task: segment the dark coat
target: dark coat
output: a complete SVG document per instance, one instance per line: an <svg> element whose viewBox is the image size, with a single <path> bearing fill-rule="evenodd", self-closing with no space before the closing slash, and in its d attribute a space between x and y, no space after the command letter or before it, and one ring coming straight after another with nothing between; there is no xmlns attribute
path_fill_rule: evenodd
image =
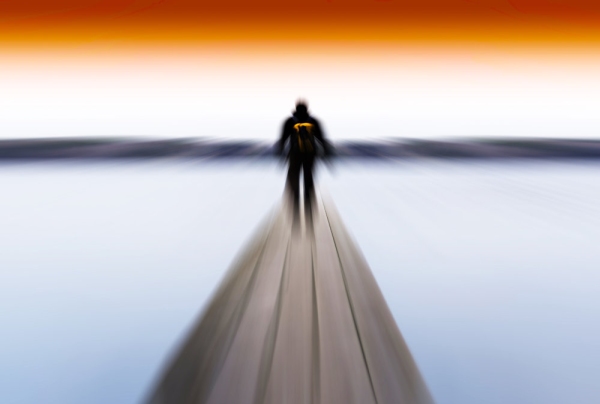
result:
<svg viewBox="0 0 600 404"><path fill-rule="evenodd" d="M313 157L321 155L325 157L331 156L333 151L331 146L325 137L320 124L318 120L308 115L302 116L295 114L285 121L280 138L276 146L276 153L282 156L286 155L286 147L288 143L287 156L294 155L300 157L305 156L309 156Z"/></svg>

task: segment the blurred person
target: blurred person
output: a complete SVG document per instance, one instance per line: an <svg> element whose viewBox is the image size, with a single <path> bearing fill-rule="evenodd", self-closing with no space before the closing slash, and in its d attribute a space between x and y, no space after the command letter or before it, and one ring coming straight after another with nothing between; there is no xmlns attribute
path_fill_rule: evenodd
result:
<svg viewBox="0 0 600 404"><path fill-rule="evenodd" d="M281 135L276 147L277 154L283 158L287 159L289 165L286 184L286 190L292 198L293 204L294 218L298 220L299 214L300 186L300 172L303 171L304 183L304 197L305 211L308 216L312 215L312 207L315 202L313 171L316 159L320 157L328 160L333 154L333 148L326 139L319 121L310 115L305 101L299 99L291 116L285 121Z"/></svg>

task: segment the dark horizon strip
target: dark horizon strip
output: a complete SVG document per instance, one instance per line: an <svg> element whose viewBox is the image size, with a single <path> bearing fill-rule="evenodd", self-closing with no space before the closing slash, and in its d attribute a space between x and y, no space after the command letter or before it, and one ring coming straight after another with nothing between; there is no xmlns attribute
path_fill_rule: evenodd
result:
<svg viewBox="0 0 600 404"><path fill-rule="evenodd" d="M263 141L218 141L202 139L183 139L137 140L129 138L90 139L84 138L60 139L6 140L0 141L0 161L9 162L55 160L71 161L76 160L139 160L169 158L196 159L275 159L273 145ZM539 139L515 138L432 140L399 138L391 141L335 141L336 157L343 160L352 159L409 159L418 158L455 159L600 159L600 139Z"/></svg>

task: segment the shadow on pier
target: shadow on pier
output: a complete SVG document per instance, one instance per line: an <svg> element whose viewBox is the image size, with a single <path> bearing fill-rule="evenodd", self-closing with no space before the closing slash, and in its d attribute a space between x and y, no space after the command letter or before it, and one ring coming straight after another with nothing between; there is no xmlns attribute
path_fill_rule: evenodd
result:
<svg viewBox="0 0 600 404"><path fill-rule="evenodd" d="M424 382L365 260L348 234L332 203L319 197L311 227L303 220L294 224L288 203L284 201L258 231L228 273L200 318L176 353L164 369L146 402L150 404L216 403L312 403L341 404L397 403L404 404L433 402Z"/></svg>

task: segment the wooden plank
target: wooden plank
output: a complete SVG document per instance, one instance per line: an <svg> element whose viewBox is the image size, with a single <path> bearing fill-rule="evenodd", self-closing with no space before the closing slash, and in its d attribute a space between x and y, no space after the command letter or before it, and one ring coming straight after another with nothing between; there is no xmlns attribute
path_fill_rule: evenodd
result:
<svg viewBox="0 0 600 404"><path fill-rule="evenodd" d="M254 286L261 264L268 261L276 268L275 258L269 259L269 254L275 254L283 263L282 252L284 248L267 250L267 246L275 240L283 247L286 243L285 236L290 226L278 212L277 217L266 222L257 233L250 244L240 256L227 275L199 320L193 328L157 383L147 402L153 404L206 403L215 386L222 378L221 371L228 357L234 341L238 336L238 330L243 320L247 305L253 294ZM278 289L275 285L272 293L276 295ZM268 298L262 302L268 306ZM265 315L269 315L267 309Z"/></svg>
<svg viewBox="0 0 600 404"><path fill-rule="evenodd" d="M315 245L315 275L317 310L319 333L319 343L320 403L346 403L367 404L376 402L368 370L366 365L344 282L342 276L342 270L338 254L323 207L320 203L314 225Z"/></svg>
<svg viewBox="0 0 600 404"><path fill-rule="evenodd" d="M433 401L404 340L373 276L366 261L348 234L332 202L325 198L324 208L339 256L346 288L367 364L378 403L432 403Z"/></svg>
<svg viewBox="0 0 600 404"><path fill-rule="evenodd" d="M214 384L210 395L206 402L215 404L226 403L254 403L261 371L265 367L260 365L268 357L268 353L271 349L268 336L269 327L276 312L285 259L288 252L290 228L285 216L280 213L275 224L268 235L263 254L257 264L254 275L255 279L247 291L248 295L245 299L243 316L222 367ZM233 295L228 298L233 301L244 298Z"/></svg>
<svg viewBox="0 0 600 404"><path fill-rule="evenodd" d="M257 396L256 402L277 404L282 403L297 404L312 403L313 346L313 283L312 244L308 238L298 232L294 232L291 238L289 253L280 292L281 298L281 305L272 361L264 396Z"/></svg>

